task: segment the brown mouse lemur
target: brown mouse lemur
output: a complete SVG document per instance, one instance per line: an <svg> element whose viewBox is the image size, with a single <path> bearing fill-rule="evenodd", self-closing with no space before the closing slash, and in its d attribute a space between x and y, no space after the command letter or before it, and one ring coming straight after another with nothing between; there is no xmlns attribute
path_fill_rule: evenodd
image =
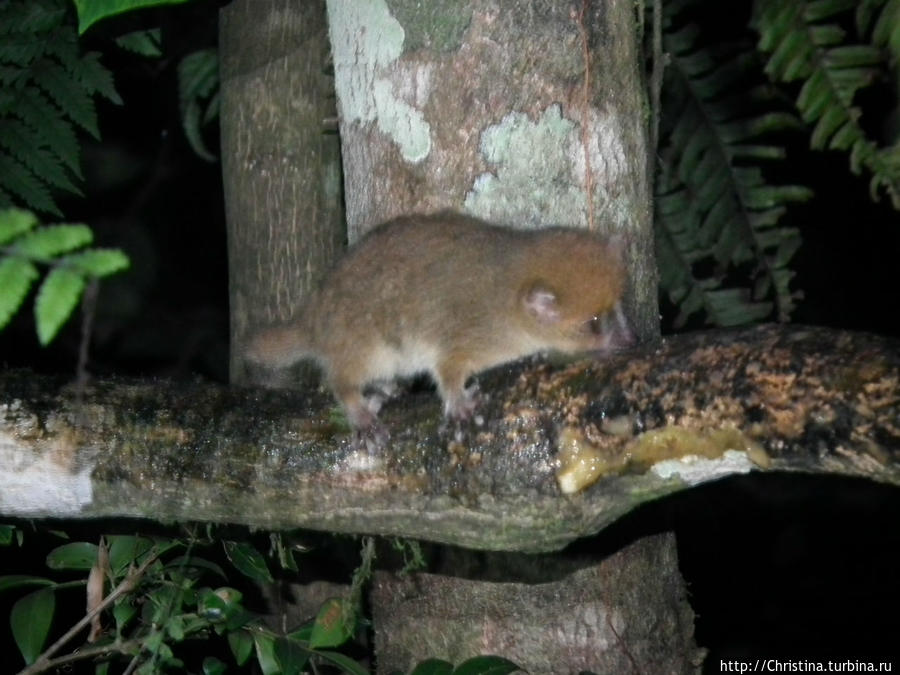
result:
<svg viewBox="0 0 900 675"><path fill-rule="evenodd" d="M632 343L632 335L620 306L626 277L621 246L585 230L557 228L524 231L495 226L462 214L443 212L438 214L400 217L374 228L344 255L317 292L311 294L299 318L291 324L263 331L250 342L245 357L268 368L283 368L307 357L316 361L354 428L361 434L376 429L379 398L364 396L364 387L420 373L428 373L437 384L447 418L458 422L473 417L476 399L466 379L479 371L541 351L576 352L591 350L607 351Z"/></svg>

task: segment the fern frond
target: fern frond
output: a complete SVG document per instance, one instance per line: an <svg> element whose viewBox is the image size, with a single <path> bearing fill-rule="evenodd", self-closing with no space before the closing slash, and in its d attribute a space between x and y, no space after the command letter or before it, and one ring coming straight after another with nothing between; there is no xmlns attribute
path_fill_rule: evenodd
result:
<svg viewBox="0 0 900 675"><path fill-rule="evenodd" d="M201 134L201 126L215 117L218 112L218 99L216 95L219 85L218 58L217 49L203 49L191 53L184 57L177 67L178 77L179 102L184 132L192 148L197 155L208 161L214 161L215 157L206 147ZM204 110L203 99L209 100Z"/></svg>
<svg viewBox="0 0 900 675"><path fill-rule="evenodd" d="M770 55L764 71L776 82L804 80L795 103L804 121L813 127L810 144L813 149L833 149L849 151L851 170L859 174L864 167L873 175L870 184L874 197L881 188L887 192L896 208L900 208L900 163L897 148L881 149L868 137L859 122L863 112L852 103L859 89L869 86L880 75L883 62L882 51L877 46L865 44L846 44L846 31L837 23L826 23L858 5L854 0L757 0L754 24L760 35L759 48ZM888 3L883 8L884 16L897 17L897 9ZM858 21L869 24L870 18L857 14ZM897 31L893 26L880 29L884 33ZM870 2L867 10L870 14L873 7Z"/></svg>
<svg viewBox="0 0 900 675"><path fill-rule="evenodd" d="M61 189L80 194L75 181L80 178L80 148L73 126L77 125L97 138L99 134L93 97L98 94L116 103L121 102L113 86L111 75L100 63L96 54L81 54L74 27L68 23L67 3L63 0L7 0L0 4L0 81L4 85L0 97L0 193L0 205L14 197L35 209L59 215L51 190Z"/></svg>
<svg viewBox="0 0 900 675"><path fill-rule="evenodd" d="M721 48L699 48L695 42L699 31L691 24L674 30L669 22L664 33L664 48L670 56L664 87L662 169L657 181L657 248L661 271L661 285L680 310L675 325L681 327L693 313L704 311L708 322L722 326L753 322L769 316L775 308L778 320L787 320L794 308L795 293L788 287L791 274L787 267L800 239L794 228L777 227L788 203L809 198L810 190L800 186L778 186L765 183L758 162L783 158L784 148L765 142L765 134L795 128L800 124L792 115L766 109L768 93L759 87L742 90L736 85L752 73L754 64L741 52L731 57ZM732 278L749 268L743 287L735 283L724 289L725 277ZM760 110L758 115L748 115L747 110Z"/></svg>
<svg viewBox="0 0 900 675"><path fill-rule="evenodd" d="M24 123L30 126L40 135L49 151L55 154L59 159L77 178L82 178L79 159L79 144L73 127L66 118L60 115L58 111L36 87L26 87L20 91L14 106L9 110L9 114L17 117Z"/></svg>
<svg viewBox="0 0 900 675"><path fill-rule="evenodd" d="M31 72L33 80L42 91L72 120L95 138L99 139L99 130L97 126L96 113L90 93L83 88L61 65L49 60L41 60L32 65Z"/></svg>
<svg viewBox="0 0 900 675"><path fill-rule="evenodd" d="M58 215L62 215L52 198L45 184L39 180L22 164L6 153L0 150L0 185L35 210L44 211ZM0 203L0 208L10 206L10 203Z"/></svg>
<svg viewBox="0 0 900 675"><path fill-rule="evenodd" d="M37 1L33 2L17 3L9 2L0 4L0 37L10 34L29 34L46 32L61 24L66 12L65 6L61 3Z"/></svg>
<svg viewBox="0 0 900 675"><path fill-rule="evenodd" d="M82 224L58 224L39 227L37 219L32 212L14 209L0 209L0 324L0 331L19 310L32 285L40 277L39 266L48 268L35 300L36 328L40 342L46 345L52 340L72 313L88 280L102 278L126 269L130 263L126 255L117 249L84 249L94 239L91 229Z"/></svg>
<svg viewBox="0 0 900 675"><path fill-rule="evenodd" d="M34 129L14 118L0 119L0 147L5 149L30 170L34 174L43 177L45 181L51 185L73 193L81 195L81 191L74 185L59 158L48 150L41 147L41 137Z"/></svg>
<svg viewBox="0 0 900 675"><path fill-rule="evenodd" d="M116 39L117 45L123 49L150 58L157 58L162 55L161 44L161 32L159 28L154 29L142 30L131 32Z"/></svg>
<svg viewBox="0 0 900 675"><path fill-rule="evenodd" d="M900 60L900 0L860 0L855 15L857 31L861 35L871 35L871 40L874 45L890 49L894 63Z"/></svg>

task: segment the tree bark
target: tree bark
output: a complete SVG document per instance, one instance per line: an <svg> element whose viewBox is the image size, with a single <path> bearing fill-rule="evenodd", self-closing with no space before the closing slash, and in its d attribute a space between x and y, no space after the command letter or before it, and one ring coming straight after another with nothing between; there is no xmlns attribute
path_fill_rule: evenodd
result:
<svg viewBox="0 0 900 675"><path fill-rule="evenodd" d="M19 371L0 372L0 514L25 518L135 516L170 521L204 520L267 527L398 535L491 550L549 551L596 532L643 502L727 475L755 471L791 471L853 475L900 486L900 343L874 336L821 329L771 326L742 330L682 335L602 361L584 360L555 364L541 361L500 368L479 378L489 399L483 410L484 425L463 444L439 430L442 415L436 394L405 395L385 405L382 416L393 435L387 451L372 456L353 450L351 432L335 423L329 394L230 388L208 384L118 380L94 381L79 399L76 385ZM574 471L571 495L562 491L566 470Z"/></svg>
<svg viewBox="0 0 900 675"><path fill-rule="evenodd" d="M630 270L628 314L644 338L659 335L650 191L647 179L647 111L639 61L633 3L626 0L607 2L510 2L499 5L485 0L445 3L328 0L340 121L349 237L352 242L371 226L397 215L449 208L463 210L493 222L527 228L551 224L585 227L623 236Z"/></svg>
<svg viewBox="0 0 900 675"><path fill-rule="evenodd" d="M601 563L577 569L556 580L541 579L541 583L497 583L425 574L399 576L376 572L372 593L378 672L410 672L424 653L456 664L491 650L498 651L529 673L686 673L696 671L703 654L693 646L693 613L684 598L686 592L678 568L674 534L647 537L610 556Z"/></svg>
<svg viewBox="0 0 900 675"><path fill-rule="evenodd" d="M334 128L336 113L324 3L320 0L236 0L222 9L220 17L220 49L222 157L228 231L231 314L231 381L246 382L240 349L252 332L268 324L288 321L297 313L307 292L316 286L341 250L344 239L339 141Z"/></svg>
<svg viewBox="0 0 900 675"><path fill-rule="evenodd" d="M559 225L582 227L621 237L629 276L624 306L638 336L646 340L658 337L657 281L647 165L647 104L641 76L634 3L628 0L560 2L521 0L501 3L479 0L449 3L423 3L383 0L328 0L329 27L335 59L335 82L340 116L349 239L353 241L372 226L398 215L449 208L464 211L496 223L525 228ZM428 627L418 623L408 639L421 647L428 642ZM578 672L576 659L558 663L559 672ZM502 641L481 645L485 651L498 651ZM474 491L473 498L486 499L486 485ZM529 505L521 505L518 515L530 514ZM470 592L459 584L451 594Z"/></svg>

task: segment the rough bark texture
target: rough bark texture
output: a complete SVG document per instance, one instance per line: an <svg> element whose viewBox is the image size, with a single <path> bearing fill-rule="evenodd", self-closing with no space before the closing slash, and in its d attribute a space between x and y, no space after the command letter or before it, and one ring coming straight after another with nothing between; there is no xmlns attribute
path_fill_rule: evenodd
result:
<svg viewBox="0 0 900 675"><path fill-rule="evenodd" d="M324 3L320 0L236 0L221 10L220 45L222 157L228 231L231 308L232 381L242 382L245 376L239 354L249 334L264 325L286 321L295 315L307 290L316 286L341 250L344 236L341 190L339 139L332 129L336 115Z"/></svg>
<svg viewBox="0 0 900 675"><path fill-rule="evenodd" d="M424 574L400 576L376 572L372 591L373 621L376 626L376 658L378 673L410 672L423 653L455 663L491 651L502 654L529 673L566 674L583 671L601 673L686 673L696 671L703 655L693 645L693 615L687 603L685 586L678 569L673 534L645 538L595 565L582 568L561 579L545 583L493 583Z"/></svg>
<svg viewBox="0 0 900 675"><path fill-rule="evenodd" d="M16 370L0 374L0 515L26 517L142 516L156 520L211 520L275 528L303 527L331 531L392 534L494 550L549 551L597 531L644 501L732 473L778 470L844 474L900 485L900 344L870 335L806 328L768 326L745 330L684 335L603 361L583 360L559 364L532 362L495 370L479 378L490 399L482 410L485 422L463 443L440 431L440 405L433 392L402 396L386 405L382 416L394 436L386 451L374 456L353 450L351 433L334 420L334 405L328 394L224 388L210 385L103 380L90 385L79 407L73 386ZM577 492L561 494L561 476L568 476Z"/></svg>
<svg viewBox="0 0 900 675"><path fill-rule="evenodd" d="M646 338L658 332L650 195L646 167L646 111L637 46L633 1L585 2L518 1L497 4L488 0L427 4L408 0L328 0L328 12L335 62L335 80L340 114L349 235L351 242L373 225L400 214L451 208L469 212L490 221L524 228L553 224L586 227L624 235L631 277L629 315Z"/></svg>

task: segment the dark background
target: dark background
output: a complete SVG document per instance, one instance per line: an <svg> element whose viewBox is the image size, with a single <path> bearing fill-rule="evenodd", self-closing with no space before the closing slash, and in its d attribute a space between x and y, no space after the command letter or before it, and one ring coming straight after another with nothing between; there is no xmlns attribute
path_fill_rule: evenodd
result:
<svg viewBox="0 0 900 675"><path fill-rule="evenodd" d="M220 164L203 161L191 152L180 126L174 67L183 54L215 43L217 2L197 2L111 22L87 37L87 46L103 50L125 106L98 103L103 142L84 141L85 198L60 201L67 220L92 225L100 245L124 247L132 259L132 270L102 285L89 368L95 376L111 373L176 378L201 377L227 382L228 314L226 238ZM829 657L868 660L897 655L900 597L900 490L859 480L781 475L755 475L728 479L644 506L598 536L573 545L572 554L607 551L650 532L674 530L678 536L681 563L697 618L697 642L711 650L706 671L717 672L719 659L789 657L814 660ZM800 229L804 241L791 267L798 273L792 287L804 291L794 321L898 336L897 257L900 250L900 221L887 201L871 202L867 177L851 175L846 154L809 152L803 137L788 138L789 179L815 189L814 200L790 208L789 221ZM79 320L73 320L49 348L38 347L31 312L26 308L0 336L0 364L74 375L80 336ZM165 57L155 61L111 49L106 39L130 23L163 26ZM889 127L895 102L888 82L868 93L867 108L876 111L866 122L876 134ZM728 17L709 13L703 21L745 32L750 10L736 11L737 3L718 3L728 7ZM206 133L208 145L218 153L217 128ZM0 573L15 571L6 553ZM664 322L670 322L674 311L663 301Z"/></svg>

